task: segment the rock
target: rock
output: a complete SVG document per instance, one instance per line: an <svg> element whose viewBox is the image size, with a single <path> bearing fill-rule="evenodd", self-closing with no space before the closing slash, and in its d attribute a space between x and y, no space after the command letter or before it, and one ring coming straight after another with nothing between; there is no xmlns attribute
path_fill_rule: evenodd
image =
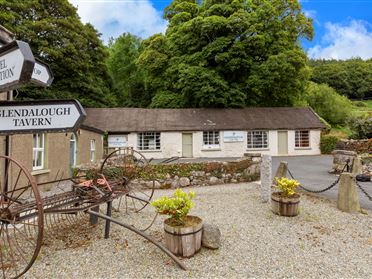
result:
<svg viewBox="0 0 372 279"><path fill-rule="evenodd" d="M211 185L215 185L219 183L219 179L216 177L213 176L209 178L209 184Z"/></svg>
<svg viewBox="0 0 372 279"><path fill-rule="evenodd" d="M202 244L202 246L208 248L213 249L217 249L220 247L221 241L221 233L219 229L216 225L206 223L206 224L203 225Z"/></svg>
<svg viewBox="0 0 372 279"><path fill-rule="evenodd" d="M180 186L180 184L178 180L174 180L173 182L172 180L171 187L174 188L179 188Z"/></svg>
<svg viewBox="0 0 372 279"><path fill-rule="evenodd" d="M236 183L239 182L235 179L231 179L230 183L231 182L232 183Z"/></svg>
<svg viewBox="0 0 372 279"><path fill-rule="evenodd" d="M205 172L203 171L194 171L193 170L192 175L196 177L201 177L205 176Z"/></svg>
<svg viewBox="0 0 372 279"><path fill-rule="evenodd" d="M179 179L179 183L181 187L185 187L190 185L190 179L186 177L182 177Z"/></svg>

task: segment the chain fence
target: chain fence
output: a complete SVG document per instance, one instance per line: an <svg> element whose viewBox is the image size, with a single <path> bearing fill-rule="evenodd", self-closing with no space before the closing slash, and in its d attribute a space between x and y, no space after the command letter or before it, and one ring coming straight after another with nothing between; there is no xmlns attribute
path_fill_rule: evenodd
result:
<svg viewBox="0 0 372 279"><path fill-rule="evenodd" d="M340 175L336 180L327 187L323 189L319 190L312 190L300 184L299 187L304 190L308 192L315 193L321 193L327 191L331 189L338 184L339 181L341 177ZM355 182L358 187L365 196L371 201L372 201L372 197L356 179L355 178ZM347 161L341 172L342 174L345 170L350 171L349 161ZM292 179L296 179L295 178L293 174L290 170L289 168L287 169L289 174Z"/></svg>
<svg viewBox="0 0 372 279"><path fill-rule="evenodd" d="M323 189L319 190L312 190L300 184L299 187L304 190L308 192L315 193L321 193L327 191L331 189L338 184L339 181L341 176L338 176L336 180L327 187ZM347 161L341 172L341 173L345 171L345 169L349 170L349 161ZM292 173L288 167L288 172L292 179L295 179Z"/></svg>
<svg viewBox="0 0 372 279"><path fill-rule="evenodd" d="M372 201L372 196L369 194L367 192L356 179L355 182L356 180L356 185L358 186L362 193L364 193L367 198L371 201Z"/></svg>

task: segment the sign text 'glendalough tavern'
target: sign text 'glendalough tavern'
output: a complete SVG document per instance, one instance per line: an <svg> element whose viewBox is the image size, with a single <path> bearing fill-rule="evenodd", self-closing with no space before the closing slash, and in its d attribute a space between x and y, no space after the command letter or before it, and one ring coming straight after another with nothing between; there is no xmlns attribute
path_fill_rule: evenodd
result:
<svg viewBox="0 0 372 279"><path fill-rule="evenodd" d="M39 132L58 132L73 131L77 129L84 119L86 115L84 110L78 101L74 100L60 101L33 101L1 102L0 105L0 134L11 134Z"/></svg>

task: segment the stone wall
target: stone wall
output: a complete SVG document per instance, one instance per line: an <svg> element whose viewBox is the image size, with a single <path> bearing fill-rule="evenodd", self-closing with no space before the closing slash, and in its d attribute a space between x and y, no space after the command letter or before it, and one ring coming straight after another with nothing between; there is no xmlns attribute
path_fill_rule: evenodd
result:
<svg viewBox="0 0 372 279"><path fill-rule="evenodd" d="M342 139L344 140L340 140L336 145L336 149L339 150L344 150L353 151L359 154L368 153L372 154L372 139L357 140L353 140L353 139L348 140Z"/></svg>
<svg viewBox="0 0 372 279"><path fill-rule="evenodd" d="M191 186L198 186L255 181L260 179L261 154L250 154L237 160L228 162L216 161L179 163L171 164L155 164L146 166L144 169L137 171L135 175L129 179L134 183L149 187L155 186L155 188L164 189ZM98 164L85 164L77 167L78 174L82 175L93 169L98 169ZM130 173L125 176L130 176Z"/></svg>
<svg viewBox="0 0 372 279"><path fill-rule="evenodd" d="M261 157L245 157L232 162L209 162L197 163L201 164L202 170L196 170L192 171L187 175L175 174L173 175L169 173L165 174L165 177L155 177L155 182L154 184L155 188L163 189L184 187L191 186L201 186L221 184L245 182L255 181L260 179L260 173ZM139 178L132 181L134 183L144 184L151 187L152 182ZM194 163L177 164L182 168L182 165L190 165Z"/></svg>

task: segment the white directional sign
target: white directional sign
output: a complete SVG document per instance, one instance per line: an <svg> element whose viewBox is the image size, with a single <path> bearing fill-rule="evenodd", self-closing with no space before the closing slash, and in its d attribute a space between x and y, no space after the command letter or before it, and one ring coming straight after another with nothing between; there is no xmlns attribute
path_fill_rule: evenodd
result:
<svg viewBox="0 0 372 279"><path fill-rule="evenodd" d="M49 66L43 62L37 59L36 59L31 79L32 82L38 85L45 86L50 86L54 78L51 70Z"/></svg>
<svg viewBox="0 0 372 279"><path fill-rule="evenodd" d="M30 48L28 44L24 42L20 41L14 41L0 48L0 92L11 90L21 86L28 82L31 78L34 67L35 61L34 57Z"/></svg>
<svg viewBox="0 0 372 279"><path fill-rule="evenodd" d="M47 132L64 132L77 130L80 125L85 118L86 114L80 103L76 100L62 100L42 101L26 101L4 102L0 102L0 134L17 134L24 133Z"/></svg>

